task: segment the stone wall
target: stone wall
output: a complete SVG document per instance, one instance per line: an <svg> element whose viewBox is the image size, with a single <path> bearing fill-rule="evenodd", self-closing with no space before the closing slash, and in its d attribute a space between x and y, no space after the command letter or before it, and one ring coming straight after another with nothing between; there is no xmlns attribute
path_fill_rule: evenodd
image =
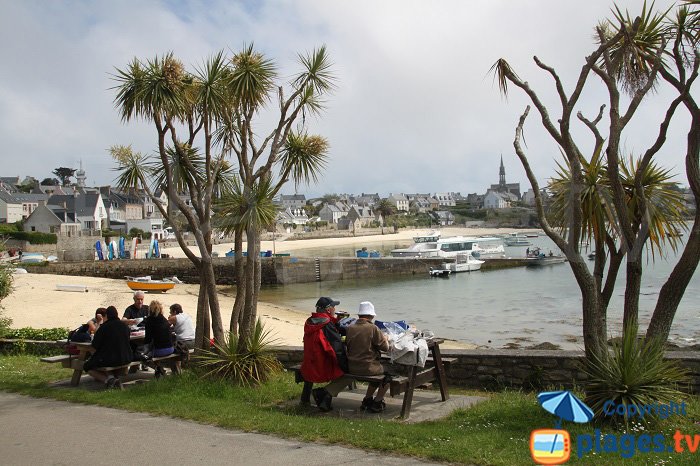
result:
<svg viewBox="0 0 700 466"><path fill-rule="evenodd" d="M585 384L586 376L580 369L584 357L583 352L552 350L442 350L442 357L456 359L445 366L448 383L454 386L491 390L507 388L521 388L534 391L552 388L571 388L575 385ZM700 394L700 353L688 351L667 352L666 358L677 362L689 372L691 381L686 391L695 394ZM280 346L276 355L284 367L290 367L301 362L303 358L303 348L295 346ZM21 346L26 346L28 352L35 354L42 349L58 346L55 342L46 342L24 341ZM17 340L0 340L0 354L16 347Z"/></svg>
<svg viewBox="0 0 700 466"><path fill-rule="evenodd" d="M425 274L430 267L439 267L443 259L386 258L372 259L348 258L313 258L273 257L262 259L262 284L287 284L376 277L384 276L388 274L397 275ZM80 276L90 276L122 279L126 276L142 276L149 275L155 278L176 276L185 283L199 283L199 275L189 259L140 259L135 260L60 262L28 268L29 273L41 273ZM233 266L236 260L226 257L213 258L218 284L225 285L233 284Z"/></svg>
<svg viewBox="0 0 700 466"><path fill-rule="evenodd" d="M37 244L35 245L23 240L15 240L11 239L7 241L6 246L8 247L20 248L25 252L36 253L40 253L48 256L52 255L57 256L59 261L90 261L95 259L95 250L94 246L96 241L103 238L100 236L70 236L57 235L57 244Z"/></svg>
<svg viewBox="0 0 700 466"><path fill-rule="evenodd" d="M443 358L456 358L445 366L449 385L481 389L523 388L529 390L540 390L554 387L571 388L575 385L585 384L587 377L581 370L584 352L551 350L441 350ZM680 365L689 371L691 381L687 390L694 394L700 394L700 353L689 351L667 352L666 359L678 361ZM278 359L287 367L300 363L303 357L303 348L290 346L280 348Z"/></svg>

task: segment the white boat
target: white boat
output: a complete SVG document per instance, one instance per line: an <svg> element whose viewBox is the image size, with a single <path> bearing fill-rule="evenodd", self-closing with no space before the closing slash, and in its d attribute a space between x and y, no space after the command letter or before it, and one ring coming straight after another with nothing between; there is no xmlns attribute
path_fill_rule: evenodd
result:
<svg viewBox="0 0 700 466"><path fill-rule="evenodd" d="M467 237L463 236L445 237L441 237L440 232L434 231L424 235L414 237L414 243L410 248L396 249L391 251L392 257L435 257L452 258L462 254L470 254L477 258L490 257L505 257L505 251L501 238L493 237Z"/></svg>
<svg viewBox="0 0 700 466"><path fill-rule="evenodd" d="M432 266L429 270L429 276L434 277L449 278L449 274L451 273L451 270L443 268L444 269L433 269Z"/></svg>
<svg viewBox="0 0 700 466"><path fill-rule="evenodd" d="M528 246L532 243L526 237L518 233L512 233L503 239L504 243L508 246Z"/></svg>
<svg viewBox="0 0 700 466"><path fill-rule="evenodd" d="M86 285L68 284L57 284L56 289L60 291L77 292L88 292L88 288Z"/></svg>
<svg viewBox="0 0 700 466"><path fill-rule="evenodd" d="M46 257L42 254L40 253L23 253L20 260L21 263L43 263L47 261Z"/></svg>
<svg viewBox="0 0 700 466"><path fill-rule="evenodd" d="M465 272L469 272L479 270L485 261L480 260L475 258L472 254L461 254L456 256L455 262L443 264L443 269L449 269L452 273Z"/></svg>

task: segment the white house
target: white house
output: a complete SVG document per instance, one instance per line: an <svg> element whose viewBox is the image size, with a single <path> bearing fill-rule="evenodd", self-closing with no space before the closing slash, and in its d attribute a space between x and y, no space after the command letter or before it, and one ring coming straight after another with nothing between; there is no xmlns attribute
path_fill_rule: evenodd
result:
<svg viewBox="0 0 700 466"><path fill-rule="evenodd" d="M0 190L0 223L13 223L23 219L22 210L22 203L13 195L3 190Z"/></svg>
<svg viewBox="0 0 700 466"><path fill-rule="evenodd" d="M396 209L398 211L409 212L409 200L407 196L403 194L389 194L388 200Z"/></svg>
<svg viewBox="0 0 700 466"><path fill-rule="evenodd" d="M484 209L502 209L510 207L510 203L509 198L504 195L506 193L500 193L493 191L488 191L484 198Z"/></svg>
<svg viewBox="0 0 700 466"><path fill-rule="evenodd" d="M446 206L450 207L456 205L455 199L452 193L446 192L448 193L434 193L432 197L438 201L440 207L444 207Z"/></svg>
<svg viewBox="0 0 700 466"><path fill-rule="evenodd" d="M102 230L102 220L107 220L107 214L101 194L92 192L82 194L75 190L72 195L54 195L49 198L46 204L62 207L69 214L73 216L76 222L80 223L82 230Z"/></svg>

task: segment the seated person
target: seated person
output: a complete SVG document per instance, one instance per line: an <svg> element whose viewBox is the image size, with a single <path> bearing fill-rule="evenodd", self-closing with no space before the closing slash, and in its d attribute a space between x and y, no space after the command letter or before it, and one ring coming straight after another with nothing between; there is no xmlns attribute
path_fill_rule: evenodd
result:
<svg viewBox="0 0 700 466"><path fill-rule="evenodd" d="M109 306L105 312L105 320L97 330L91 344L96 350L84 364L84 370L97 380L105 383L106 388L122 388L121 382L117 377L126 374L126 369L122 369L106 372L95 368L120 366L130 363L133 357L130 345L130 333L128 328L119 318L117 309L113 306Z"/></svg>
<svg viewBox="0 0 700 466"><path fill-rule="evenodd" d="M371 302L366 301L360 303L358 314L358 320L346 329L346 345L349 373L356 375L388 375L380 360L380 351L389 351L389 344L386 337L372 321L376 315L375 308ZM379 386L375 384L369 384L365 397L362 402L361 409L377 413L385 410L384 395L389 387L389 383L384 383ZM378 387L377 396L373 398L375 392Z"/></svg>
<svg viewBox="0 0 700 466"><path fill-rule="evenodd" d="M167 320L173 327L173 332L175 333L177 342L182 342L186 345L188 349L194 349L195 333L195 328L191 316L184 313L181 305L176 303L170 306L170 314Z"/></svg>
<svg viewBox="0 0 700 466"><path fill-rule="evenodd" d="M162 310L162 304L158 301L153 300L149 305L149 314L145 321L145 336L144 343L150 346L149 356L155 358L167 356L173 353L174 350L171 337L170 326L167 320L163 315ZM165 370L160 365L156 363L156 376L158 377L165 374Z"/></svg>
<svg viewBox="0 0 700 466"><path fill-rule="evenodd" d="M316 388L312 392L317 405L322 411L331 411L332 396L336 396L348 382L343 380L344 370L347 361L340 331L335 314L335 308L340 302L327 297L322 297L317 301L315 311L306 321L304 327L304 347L303 360L300 371L303 378L306 382L318 383L332 381L329 385L323 388Z"/></svg>
<svg viewBox="0 0 700 466"><path fill-rule="evenodd" d="M145 295L144 292L139 290L133 293L133 299L134 303L126 308L123 315L122 320L124 322L128 325L135 325L141 322L139 319L143 320L149 315L149 307L144 304Z"/></svg>
<svg viewBox="0 0 700 466"><path fill-rule="evenodd" d="M101 307L96 309L94 318L90 319L87 323L90 334L94 335L97 330L104 321L106 313L106 308Z"/></svg>

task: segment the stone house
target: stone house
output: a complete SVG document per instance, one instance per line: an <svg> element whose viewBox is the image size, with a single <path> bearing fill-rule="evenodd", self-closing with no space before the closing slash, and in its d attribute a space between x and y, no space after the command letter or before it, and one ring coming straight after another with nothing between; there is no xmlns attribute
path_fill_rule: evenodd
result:
<svg viewBox="0 0 700 466"><path fill-rule="evenodd" d="M66 207L55 205L41 205L35 209L25 221L24 226L25 231L59 234L69 236L77 236L82 229L81 223L75 220L74 213L69 213Z"/></svg>

